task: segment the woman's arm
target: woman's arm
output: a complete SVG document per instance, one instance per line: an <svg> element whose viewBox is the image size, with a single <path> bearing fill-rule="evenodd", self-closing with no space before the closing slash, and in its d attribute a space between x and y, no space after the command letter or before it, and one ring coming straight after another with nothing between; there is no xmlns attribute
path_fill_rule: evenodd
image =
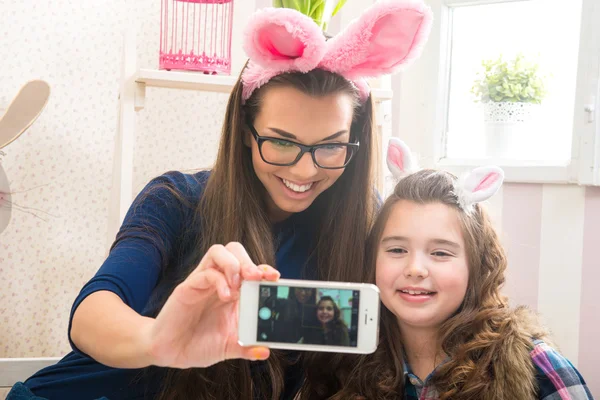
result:
<svg viewBox="0 0 600 400"><path fill-rule="evenodd" d="M103 291L94 292L82 301L74 314L71 332L72 341L82 350L101 363L117 368L141 368L151 365L176 368L208 367L226 359L241 358L255 360L268 358L269 352L266 348L241 347L237 341L238 322L237 317L241 280L278 280L279 272L268 266L255 266L240 243L231 243L226 246L216 245L211 247L195 270L172 293L156 318L143 317L129 307L114 293Z"/></svg>
<svg viewBox="0 0 600 400"><path fill-rule="evenodd" d="M152 365L153 361L149 352L148 331L153 319L141 316L124 303L115 293L107 291L99 291L93 293L84 299L74 313L71 330L71 339L78 348L100 363L117 368L142 368Z"/></svg>
<svg viewBox="0 0 600 400"><path fill-rule="evenodd" d="M139 367L148 365L140 338L142 330L151 319L140 316L145 307L173 250L175 243L180 237L190 213L183 205L181 198L200 194L202 186L181 173L169 173L152 180L138 195L129 210L108 256L93 278L84 286L75 300L71 312L68 332L73 350L85 353L100 362L115 367ZM170 264L168 268L177 268Z"/></svg>

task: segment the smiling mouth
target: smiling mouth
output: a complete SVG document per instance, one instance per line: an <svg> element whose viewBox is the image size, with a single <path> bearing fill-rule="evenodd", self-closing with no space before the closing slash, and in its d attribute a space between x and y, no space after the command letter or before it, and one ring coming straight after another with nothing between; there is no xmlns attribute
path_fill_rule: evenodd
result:
<svg viewBox="0 0 600 400"><path fill-rule="evenodd" d="M299 185L288 180L281 178L280 177L281 180L287 188L297 193L303 193L309 190L314 186L315 182L311 182L307 184Z"/></svg>
<svg viewBox="0 0 600 400"><path fill-rule="evenodd" d="M404 290L399 290L399 292L411 295L432 295L436 293L437 292L421 291L412 290L408 290L402 289Z"/></svg>

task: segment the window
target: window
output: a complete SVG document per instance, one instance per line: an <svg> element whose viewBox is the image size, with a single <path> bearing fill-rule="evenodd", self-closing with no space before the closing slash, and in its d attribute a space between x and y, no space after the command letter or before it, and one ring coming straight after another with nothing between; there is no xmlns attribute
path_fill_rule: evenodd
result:
<svg viewBox="0 0 600 400"><path fill-rule="evenodd" d="M600 9L594 0L570 0L568 4L560 0L426 0L435 13L431 37L417 66L408 70L395 87L403 91L399 107L393 106L399 126L398 135L406 138L412 148L417 142L417 150L428 163L458 172L467 167L489 163L499 164L507 170L507 179L514 181L599 183L598 168L594 161L600 154L588 148L598 146L597 118L594 106L597 98L600 54ZM420 100L422 105L420 110L408 102ZM416 99L405 94L420 91ZM484 60L488 69L488 79L482 79L485 75Z"/></svg>
<svg viewBox="0 0 600 400"><path fill-rule="evenodd" d="M582 0L570 0L567 8L564 2L537 0L494 4L457 7L451 9L451 50L447 134L447 157L452 158L479 158L487 156L503 158L568 161L571 157L571 136L573 123ZM484 116L484 103L474 101L475 96L471 90L479 72L483 69L481 65L483 60L497 61L501 57L509 69L498 70L497 81L483 81L484 85L500 85L498 97L504 100L500 106L494 101L490 101L488 115ZM544 85L546 94L539 104L512 102L516 99L536 100L544 95ZM503 75L516 65L521 71L508 76ZM524 106L528 115L514 115L522 111ZM537 81L542 87L534 88ZM539 77L536 81L536 66Z"/></svg>

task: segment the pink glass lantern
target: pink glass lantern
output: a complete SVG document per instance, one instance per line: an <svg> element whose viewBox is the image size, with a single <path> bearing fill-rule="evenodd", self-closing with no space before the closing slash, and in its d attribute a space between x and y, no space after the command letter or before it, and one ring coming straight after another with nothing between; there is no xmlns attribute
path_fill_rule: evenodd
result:
<svg viewBox="0 0 600 400"><path fill-rule="evenodd" d="M231 74L231 38L233 15L233 0L161 0L161 24L159 69L169 69L202 71L208 74Z"/></svg>

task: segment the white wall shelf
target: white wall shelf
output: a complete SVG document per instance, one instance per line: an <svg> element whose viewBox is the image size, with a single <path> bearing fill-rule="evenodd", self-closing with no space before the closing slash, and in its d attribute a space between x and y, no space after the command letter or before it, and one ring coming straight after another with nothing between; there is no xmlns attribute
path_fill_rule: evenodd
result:
<svg viewBox="0 0 600 400"><path fill-rule="evenodd" d="M147 69L139 69L135 75L134 80L137 85L136 100L137 104L143 104L143 97L145 97L145 87L152 87L178 89L212 92L223 93L230 93L237 81L237 77L233 76L212 75L194 72L174 71ZM375 88L371 91L373 99L377 103L392 99L392 90L386 89Z"/></svg>
<svg viewBox="0 0 600 400"><path fill-rule="evenodd" d="M237 80L234 76L211 75L207 74L192 72L173 71L146 69L139 69L135 78L135 82L150 87L181 89L212 92L230 93Z"/></svg>

